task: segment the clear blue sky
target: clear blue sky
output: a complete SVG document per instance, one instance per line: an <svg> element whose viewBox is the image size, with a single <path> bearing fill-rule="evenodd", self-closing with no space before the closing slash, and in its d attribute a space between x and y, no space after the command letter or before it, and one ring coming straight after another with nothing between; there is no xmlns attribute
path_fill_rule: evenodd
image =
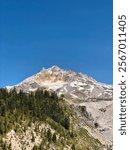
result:
<svg viewBox="0 0 130 150"><path fill-rule="evenodd" d="M17 83L21 81L27 77L36 73L41 70L42 67L48 68L54 65L57 65L64 69L70 69L82 72L89 75L93 77L98 81L112 84L112 0L45 0L1 0L0 3L0 87L8 85L12 85Z"/></svg>

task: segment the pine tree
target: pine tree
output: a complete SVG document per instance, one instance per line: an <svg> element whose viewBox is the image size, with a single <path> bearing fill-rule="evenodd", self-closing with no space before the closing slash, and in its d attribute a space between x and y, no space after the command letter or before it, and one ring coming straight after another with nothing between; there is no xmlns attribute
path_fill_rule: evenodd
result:
<svg viewBox="0 0 130 150"><path fill-rule="evenodd" d="M54 133L52 139L53 142L55 143L57 139L56 134L57 133Z"/></svg>
<svg viewBox="0 0 130 150"><path fill-rule="evenodd" d="M71 148L72 150L76 150L74 143Z"/></svg>
<svg viewBox="0 0 130 150"><path fill-rule="evenodd" d="M47 132L47 138L50 143L52 140L52 134L50 128Z"/></svg>

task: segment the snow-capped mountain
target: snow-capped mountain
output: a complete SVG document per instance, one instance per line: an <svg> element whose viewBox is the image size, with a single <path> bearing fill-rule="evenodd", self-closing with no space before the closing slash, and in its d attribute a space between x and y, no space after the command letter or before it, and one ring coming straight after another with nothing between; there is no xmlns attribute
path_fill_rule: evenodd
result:
<svg viewBox="0 0 130 150"><path fill-rule="evenodd" d="M43 68L40 72L28 78L14 86L7 86L6 88L10 90L11 89L15 87L17 91L21 90L25 92L34 91L38 89L39 88L44 90L48 90L55 91L59 96L63 94L65 99L69 102L69 104L73 106L74 110L78 113L78 115L81 120L80 124L77 126L81 126L87 129L90 134L100 140L103 144L112 145L112 98L113 90L112 85L110 85L98 82L94 79L84 74L69 70L69 71L64 70L56 66L53 66L52 68L46 69ZM83 106L86 108L86 112L87 116L86 119L84 114L82 115L79 110L80 109L78 108ZM85 125L87 124L91 125L94 127L95 125L95 130L93 130L87 126Z"/></svg>
<svg viewBox="0 0 130 150"><path fill-rule="evenodd" d="M25 92L34 91L38 88L42 88L44 89L51 90L55 91L59 95L63 94L70 97L81 100L86 101L91 99L92 98L99 98L112 99L112 87L113 86L98 82L92 78L88 76L81 73L76 72L72 71L66 71L56 66L53 66L52 68L46 69L43 68L40 72L26 79L20 83L14 86L7 86L8 89L15 87L18 91L21 90Z"/></svg>

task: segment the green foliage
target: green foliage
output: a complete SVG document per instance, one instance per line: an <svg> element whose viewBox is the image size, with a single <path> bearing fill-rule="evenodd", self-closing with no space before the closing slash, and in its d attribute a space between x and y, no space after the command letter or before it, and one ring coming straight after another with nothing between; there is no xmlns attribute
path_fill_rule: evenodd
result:
<svg viewBox="0 0 130 150"><path fill-rule="evenodd" d="M39 147L38 146L34 146L33 149L34 150L39 150Z"/></svg>
<svg viewBox="0 0 130 150"><path fill-rule="evenodd" d="M57 139L56 134L55 132L52 137L52 141L55 143Z"/></svg>
<svg viewBox="0 0 130 150"><path fill-rule="evenodd" d="M50 128L47 132L47 138L50 143L52 140L52 134Z"/></svg>
<svg viewBox="0 0 130 150"><path fill-rule="evenodd" d="M1 143L3 144L0 144L0 148L2 148L2 150L9 150L6 144L5 143Z"/></svg>
<svg viewBox="0 0 130 150"><path fill-rule="evenodd" d="M92 137L90 137L85 129L81 129L74 131L72 126L75 124L70 123L70 116L74 115L73 111L72 110L63 99L62 97L60 98L55 94L57 93L51 93L47 91L43 91L38 89L37 91L28 93L23 93L21 90L19 93L14 89L8 92L6 89L0 89L0 137L2 140L2 137L10 130L14 128L15 132L20 132L22 126L22 130L26 131L27 127L30 126L30 128L32 123L35 123L35 132L37 133L39 132L39 128L38 124L42 123L43 122L48 124L55 130L54 134L49 128L46 132L44 130L43 132L43 136L41 132L42 141L39 146L34 146L33 150L40 150L49 149L50 145L58 146L58 150L63 149L66 145L70 146L72 150L79 149L85 150L89 147L92 147L93 149L99 145L100 146L99 142L95 140L92 140ZM5 143L4 144L1 139L0 144L0 148L3 150L9 149L9 147ZM32 142L35 142L35 138L33 134L32 137ZM84 107L83 110L84 112Z"/></svg>
<svg viewBox="0 0 130 150"><path fill-rule="evenodd" d="M32 122L36 120L39 121L47 121L45 120L49 117L50 118L62 126L66 129L69 129L70 125L69 116L70 116L72 112L71 112L63 99L64 98L58 98L58 97L55 92L51 93L47 91L43 91L38 89L36 92L24 93L21 90L18 94L15 89L12 90L8 92L6 89L0 89L0 134L2 135L8 132L10 129L15 128L16 132L17 130L17 124L21 124L21 122L28 119L29 117L29 122Z"/></svg>
<svg viewBox="0 0 130 150"><path fill-rule="evenodd" d="M74 143L71 148L72 150L76 150Z"/></svg>

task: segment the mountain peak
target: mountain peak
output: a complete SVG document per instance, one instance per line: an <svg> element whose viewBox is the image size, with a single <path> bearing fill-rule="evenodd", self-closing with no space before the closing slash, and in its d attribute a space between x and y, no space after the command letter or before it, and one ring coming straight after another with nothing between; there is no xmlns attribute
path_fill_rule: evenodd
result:
<svg viewBox="0 0 130 150"><path fill-rule="evenodd" d="M48 69L50 70L57 71L61 70L61 68L55 65L50 68Z"/></svg>
<svg viewBox="0 0 130 150"><path fill-rule="evenodd" d="M49 71L57 71L64 70L59 67L55 65L51 67L47 69L44 67L43 67L41 71L46 71L44 70Z"/></svg>

